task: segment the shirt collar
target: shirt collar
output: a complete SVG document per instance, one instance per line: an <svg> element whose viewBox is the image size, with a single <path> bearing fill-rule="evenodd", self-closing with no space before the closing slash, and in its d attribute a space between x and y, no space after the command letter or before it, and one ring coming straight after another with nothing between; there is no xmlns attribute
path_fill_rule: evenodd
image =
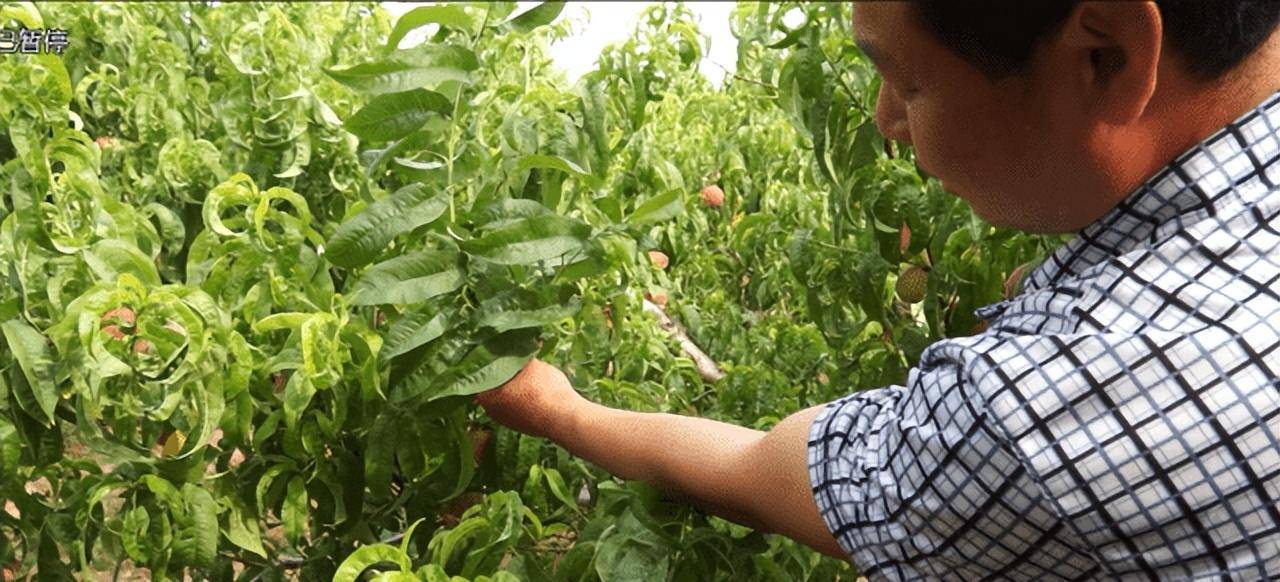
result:
<svg viewBox="0 0 1280 582"><path fill-rule="evenodd" d="M1280 151L1280 93L1276 93L1203 141L1176 158L1102 217L1082 230L1055 251L1026 278L1022 292L1030 292L1076 276L1109 258L1122 255L1145 243L1156 243L1169 233L1208 217L1216 216L1224 209L1237 208L1254 201L1249 198L1275 190L1280 179L1280 164L1273 164ZM1266 188L1241 188L1250 181L1262 183Z"/></svg>

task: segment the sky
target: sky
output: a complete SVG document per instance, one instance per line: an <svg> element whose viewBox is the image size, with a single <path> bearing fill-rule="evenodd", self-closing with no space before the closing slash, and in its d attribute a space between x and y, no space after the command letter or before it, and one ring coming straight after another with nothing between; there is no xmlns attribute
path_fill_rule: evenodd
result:
<svg viewBox="0 0 1280 582"><path fill-rule="evenodd" d="M573 82L592 69L602 49L608 44L622 41L629 37L641 12L656 2L569 1L559 18L575 19L584 24L578 26L579 34L551 45L551 54L557 66L564 70L569 81ZM730 32L729 19L736 2L717 2L686 2L685 6L693 12L702 32L709 37L711 45L700 66L700 70L710 81L719 86L728 72L733 72L736 61L737 40ZM384 2L383 5L395 18L419 4L409 2ZM539 3L519 1L517 14ZM411 35L400 46L409 46L423 37Z"/></svg>

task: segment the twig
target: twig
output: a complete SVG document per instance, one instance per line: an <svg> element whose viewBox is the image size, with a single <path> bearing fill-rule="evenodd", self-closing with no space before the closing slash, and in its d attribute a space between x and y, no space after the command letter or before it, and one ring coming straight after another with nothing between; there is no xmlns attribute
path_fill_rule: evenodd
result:
<svg viewBox="0 0 1280 582"><path fill-rule="evenodd" d="M726 66L714 61L708 61L721 68L724 73L734 79L757 85L763 87L772 91L776 94L778 90L777 86L743 76L735 72L731 72Z"/></svg>
<svg viewBox="0 0 1280 582"><path fill-rule="evenodd" d="M724 378L725 374L714 361L691 340L683 327L669 317L661 307L645 298L643 304L644 310L657 318L661 328L672 336L680 345L683 352L692 359L699 374L705 380L713 382Z"/></svg>

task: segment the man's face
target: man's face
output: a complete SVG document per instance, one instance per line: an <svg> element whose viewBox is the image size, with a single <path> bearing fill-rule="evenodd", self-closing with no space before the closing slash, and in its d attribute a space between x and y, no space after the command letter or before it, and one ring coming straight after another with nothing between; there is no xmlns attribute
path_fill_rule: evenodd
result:
<svg viewBox="0 0 1280 582"><path fill-rule="evenodd" d="M1097 186L1083 183L1077 165L1087 160L1083 130L1070 115L1077 108L1061 106L1065 95L1054 94L1051 67L1034 64L1028 75L1016 75L993 82L974 66L940 43L916 15L911 2L869 2L856 4L854 26L856 41L872 59L883 78L875 119L884 136L914 145L920 165L952 192L969 202L978 215L994 224L1035 232L1067 232L1088 223L1072 206L1081 189Z"/></svg>

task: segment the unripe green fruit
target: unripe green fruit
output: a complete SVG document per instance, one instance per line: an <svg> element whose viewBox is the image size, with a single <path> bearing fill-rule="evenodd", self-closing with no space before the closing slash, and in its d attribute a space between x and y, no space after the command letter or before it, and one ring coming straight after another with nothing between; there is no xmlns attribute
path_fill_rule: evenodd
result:
<svg viewBox="0 0 1280 582"><path fill-rule="evenodd" d="M925 268L918 266L911 266L902 272L899 276L895 286L896 293L903 302L910 304L918 303L924 299L926 292L929 274Z"/></svg>

